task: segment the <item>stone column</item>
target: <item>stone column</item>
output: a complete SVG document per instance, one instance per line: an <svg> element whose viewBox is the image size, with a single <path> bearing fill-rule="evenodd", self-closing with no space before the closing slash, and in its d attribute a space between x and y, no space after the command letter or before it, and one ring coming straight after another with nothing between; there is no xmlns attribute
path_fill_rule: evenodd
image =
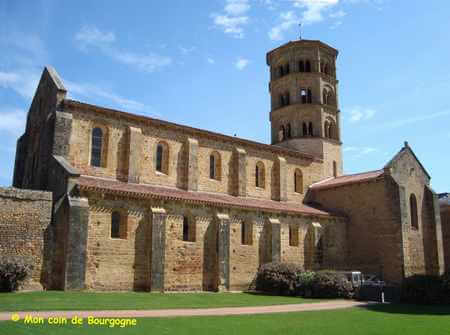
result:
<svg viewBox="0 0 450 335"><path fill-rule="evenodd" d="M217 213L218 225L218 286L218 292L228 291L230 287L230 219L227 214L223 214Z"/></svg>
<svg viewBox="0 0 450 335"><path fill-rule="evenodd" d="M69 211L66 247L65 254L65 262L64 285L64 290L80 290L85 288L85 283L87 251L87 240L89 216L89 204L87 198L75 198L69 197Z"/></svg>
<svg viewBox="0 0 450 335"><path fill-rule="evenodd" d="M272 238L272 262L280 262L281 260L281 225L279 220L275 218L268 218L269 222L271 226Z"/></svg>
<svg viewBox="0 0 450 335"><path fill-rule="evenodd" d="M247 171L246 167L247 163L247 154L245 150L241 148L236 148L235 151L236 158L235 167L235 172L236 194L237 196L246 197L247 195L246 187L247 185Z"/></svg>
<svg viewBox="0 0 450 335"><path fill-rule="evenodd" d="M198 140L189 138L187 140L187 163L186 161L187 169L186 175L187 181L187 191L198 191Z"/></svg>
<svg viewBox="0 0 450 335"><path fill-rule="evenodd" d="M287 178L286 174L287 166L286 159L282 157L278 156L278 169L279 189L279 200L282 201L287 201Z"/></svg>
<svg viewBox="0 0 450 335"><path fill-rule="evenodd" d="M128 128L129 132L129 154L128 161L129 159L128 168L128 182L133 183L139 183L141 171L142 143L142 133L141 129L129 126Z"/></svg>
<svg viewBox="0 0 450 335"><path fill-rule="evenodd" d="M161 208L151 208L152 214L152 221L151 225L152 233L151 249L152 247L151 258L151 291L153 292L157 291L164 292L164 283L165 261L165 246L166 224L166 219L167 215L165 209Z"/></svg>

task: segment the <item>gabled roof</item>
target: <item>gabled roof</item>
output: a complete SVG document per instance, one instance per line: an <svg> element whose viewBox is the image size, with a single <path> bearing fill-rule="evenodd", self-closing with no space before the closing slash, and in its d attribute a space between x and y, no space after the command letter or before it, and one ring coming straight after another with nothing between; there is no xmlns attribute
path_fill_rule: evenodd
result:
<svg viewBox="0 0 450 335"><path fill-rule="evenodd" d="M319 216L324 217L339 216L326 211L317 209L301 203L285 202L244 197L238 197L224 194L200 192L190 192L185 190L174 188L156 186L144 184L136 184L121 182L116 180L100 178L82 175L75 180L79 186L80 190L121 195L141 199L148 199L179 200L191 203L206 204L210 205L248 209L253 209L272 212L279 212L304 215L309 216Z"/></svg>
<svg viewBox="0 0 450 335"><path fill-rule="evenodd" d="M384 168L390 168L393 164L396 161L406 152L410 152L419 165L422 169L429 179L431 179L430 175L429 174L422 164L413 151L408 144L409 143L405 141L404 146L385 166Z"/></svg>
<svg viewBox="0 0 450 335"><path fill-rule="evenodd" d="M310 186L310 189L315 190L321 189L332 188L342 186L346 186L350 184L366 182L369 181L383 178L384 170L377 170L373 171L348 175L344 175L334 178L329 178L315 183Z"/></svg>

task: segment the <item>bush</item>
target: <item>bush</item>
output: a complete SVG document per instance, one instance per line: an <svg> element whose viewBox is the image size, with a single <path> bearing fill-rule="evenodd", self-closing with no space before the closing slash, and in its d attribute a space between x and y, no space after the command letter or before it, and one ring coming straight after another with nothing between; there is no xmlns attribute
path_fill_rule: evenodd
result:
<svg viewBox="0 0 450 335"><path fill-rule="evenodd" d="M12 292L17 290L19 286L31 273L32 269L32 265L23 259L16 257L9 257L0 259L0 292Z"/></svg>
<svg viewBox="0 0 450 335"><path fill-rule="evenodd" d="M262 265L258 271L256 279L256 290L281 295L296 295L298 287L300 286L299 281L299 274L303 272L303 268L296 264L275 262Z"/></svg>
<svg viewBox="0 0 450 335"><path fill-rule="evenodd" d="M402 285L401 301L406 303L423 304L433 304L450 303L450 274L447 273L442 276L416 275L407 278L406 277Z"/></svg>
<svg viewBox="0 0 450 335"><path fill-rule="evenodd" d="M352 283L348 280L344 274L337 272L319 272L315 274L314 279L312 283L312 296L316 298L353 298L355 292Z"/></svg>

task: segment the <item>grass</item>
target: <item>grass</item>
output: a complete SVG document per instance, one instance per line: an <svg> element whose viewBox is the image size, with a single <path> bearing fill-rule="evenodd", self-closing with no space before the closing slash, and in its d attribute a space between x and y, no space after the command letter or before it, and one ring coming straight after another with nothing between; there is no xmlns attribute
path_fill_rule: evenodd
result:
<svg viewBox="0 0 450 335"><path fill-rule="evenodd" d="M178 335L189 334L216 334L231 335L240 334L253 335L275 334L340 335L375 335L379 334L388 335L406 334L411 335L444 335L448 335L450 328L450 306L379 305L368 308L354 308L342 310L337 310L276 314L214 317L188 317L148 319L138 319L136 326L124 328L112 328L97 326L76 326L26 325L21 322L13 323L12 321L0 322L0 335L7 334L23 335L27 334L40 335L86 334L90 335L111 334L119 334L123 335L132 334L174 334Z"/></svg>
<svg viewBox="0 0 450 335"><path fill-rule="evenodd" d="M127 310L193 308L231 307L248 306L281 305L279 304L295 304L309 302L317 302L317 299L304 299L297 297L291 297L271 296L241 293L186 293L166 294L137 292L109 293L74 292L50 291L44 292L10 293L0 293L0 311L40 311L63 310Z"/></svg>

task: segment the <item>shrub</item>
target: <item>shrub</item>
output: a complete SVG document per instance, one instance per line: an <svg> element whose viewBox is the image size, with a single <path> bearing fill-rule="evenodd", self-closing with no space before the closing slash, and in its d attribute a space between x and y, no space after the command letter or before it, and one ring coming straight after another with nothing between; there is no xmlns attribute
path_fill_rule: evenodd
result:
<svg viewBox="0 0 450 335"><path fill-rule="evenodd" d="M262 265L258 271L256 279L256 289L260 291L281 295L296 295L297 290L300 285L299 282L299 274L303 271L302 267L296 264L275 262Z"/></svg>
<svg viewBox="0 0 450 335"><path fill-rule="evenodd" d="M19 286L31 273L32 265L23 259L16 257L7 257L0 259L0 292L12 292L17 290Z"/></svg>
<svg viewBox="0 0 450 335"><path fill-rule="evenodd" d="M316 273L312 282L312 296L316 298L353 298L354 294L354 289L352 283L348 280L344 274L337 272L319 272Z"/></svg>

